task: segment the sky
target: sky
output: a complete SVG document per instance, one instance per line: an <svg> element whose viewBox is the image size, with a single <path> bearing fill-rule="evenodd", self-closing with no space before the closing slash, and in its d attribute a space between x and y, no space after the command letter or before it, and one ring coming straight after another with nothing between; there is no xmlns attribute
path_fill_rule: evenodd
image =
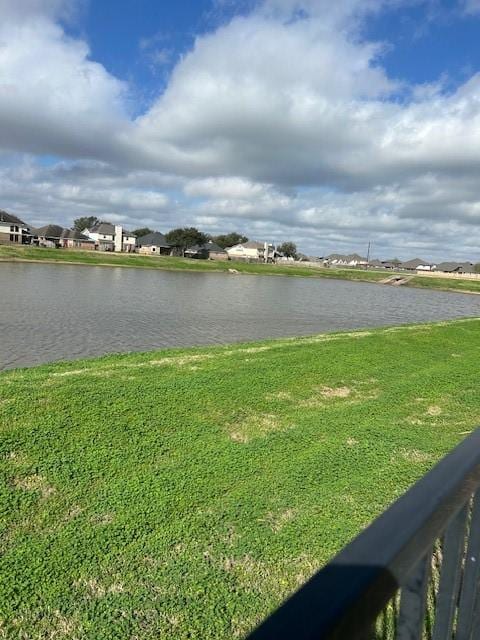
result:
<svg viewBox="0 0 480 640"><path fill-rule="evenodd" d="M370 241L372 257L433 260L450 259L480 261L480 0L196 0L0 0L0 207L34 226L53 223L70 226L75 217L93 215L133 229L146 226L164 232L179 226L195 226L212 235L235 231L264 242L294 241L305 254L322 256L332 252L365 254Z"/></svg>

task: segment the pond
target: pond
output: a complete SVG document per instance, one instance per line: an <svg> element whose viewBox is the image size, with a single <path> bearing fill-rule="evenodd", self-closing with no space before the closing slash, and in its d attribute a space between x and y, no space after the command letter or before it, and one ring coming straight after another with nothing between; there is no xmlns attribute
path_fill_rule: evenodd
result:
<svg viewBox="0 0 480 640"><path fill-rule="evenodd" d="M0 267L0 369L33 365L62 359L74 359L108 353L148 350L165 347L216 344L406 323L432 321L480 315L480 296L335 280L274 276L257 276L81 266L16 263L2 263Z"/></svg>

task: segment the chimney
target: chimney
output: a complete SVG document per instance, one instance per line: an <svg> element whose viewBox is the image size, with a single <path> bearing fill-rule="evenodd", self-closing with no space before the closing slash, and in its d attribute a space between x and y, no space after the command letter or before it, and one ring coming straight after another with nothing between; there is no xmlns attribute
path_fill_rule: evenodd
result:
<svg viewBox="0 0 480 640"><path fill-rule="evenodd" d="M115 253L116 252L122 252L123 248L123 229L121 225L115 225L114 246Z"/></svg>

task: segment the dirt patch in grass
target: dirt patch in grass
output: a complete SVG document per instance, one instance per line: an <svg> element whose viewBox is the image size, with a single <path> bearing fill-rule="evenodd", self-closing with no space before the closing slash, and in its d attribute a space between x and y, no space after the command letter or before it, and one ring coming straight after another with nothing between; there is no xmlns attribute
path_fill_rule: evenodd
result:
<svg viewBox="0 0 480 640"><path fill-rule="evenodd" d="M291 393L287 391L279 391L274 393L270 393L265 396L265 399L269 401L274 400L284 400L289 401L293 399L292 393Z"/></svg>
<svg viewBox="0 0 480 640"><path fill-rule="evenodd" d="M274 565L256 558L248 554L240 557L224 557L222 561L223 569L234 576L240 588L246 592L255 594L273 592L278 592L284 595L305 582L315 571L318 567L311 557L304 555L298 557L288 558L281 562Z"/></svg>
<svg viewBox="0 0 480 640"><path fill-rule="evenodd" d="M245 444L256 438L264 437L270 433L284 429L283 422L274 414L261 413L261 414L252 413L239 420L228 425L228 432L231 439L235 442Z"/></svg>
<svg viewBox="0 0 480 640"><path fill-rule="evenodd" d="M156 360L151 360L147 363L153 366L172 365L182 366L194 362L199 362L211 359L215 357L213 354L193 354L195 355L176 356L163 358Z"/></svg>
<svg viewBox="0 0 480 640"><path fill-rule="evenodd" d="M276 512L268 512L266 516L263 520L270 526L271 530L275 533L279 533L288 523L294 519L297 514L296 510L292 508L289 508L282 511Z"/></svg>
<svg viewBox="0 0 480 640"><path fill-rule="evenodd" d="M43 612L41 617L32 615L19 615L11 621L11 624L7 627L0 622L0 638L14 638L20 640L53 640L67 639L70 640L83 640L84 636L82 627L77 617L68 616L58 610L52 610L48 609ZM20 629L34 625L36 631L35 636L25 635Z"/></svg>
<svg viewBox="0 0 480 640"><path fill-rule="evenodd" d="M335 401L343 401L349 403L356 403L376 399L379 395L379 390L371 385L375 383L369 380L359 382L353 381L349 387L344 382L337 386L327 386L325 385L313 387L311 396L298 402L298 406L309 408L321 407L328 403Z"/></svg>
<svg viewBox="0 0 480 640"><path fill-rule="evenodd" d="M114 514L113 514L109 512L101 514L97 514L91 517L90 520L91 523L98 526L104 526L112 523L115 519Z"/></svg>
<svg viewBox="0 0 480 640"><path fill-rule="evenodd" d="M19 451L9 451L5 456L6 460L12 464L16 466L21 466L29 464L29 460L27 456L23 453Z"/></svg>
<svg viewBox="0 0 480 640"><path fill-rule="evenodd" d="M429 453L425 452L415 449L409 449L403 448L398 451L398 455L404 459L409 462L416 463L422 463L429 462L433 460L433 456ZM395 461L395 456L393 456L391 461Z"/></svg>
<svg viewBox="0 0 480 640"><path fill-rule="evenodd" d="M48 498L54 494L57 490L51 485L50 485L44 477L38 474L33 474L28 476L15 478L13 483L16 488L26 491L37 491L41 493L42 498Z"/></svg>
<svg viewBox="0 0 480 640"><path fill-rule="evenodd" d="M433 417L438 416L442 414L442 408L437 405L432 405L427 408L427 413L428 415Z"/></svg>
<svg viewBox="0 0 480 640"><path fill-rule="evenodd" d="M84 589L88 598L104 598L106 595L123 593L125 589L123 584L119 582L118 583L114 582L107 586L103 584L96 578L90 578L86 579L82 579L75 583L75 587Z"/></svg>
<svg viewBox="0 0 480 640"><path fill-rule="evenodd" d="M350 396L352 392L351 388L345 387L330 388L332 387L321 387L319 390L320 395L325 398L346 398Z"/></svg>
<svg viewBox="0 0 480 640"><path fill-rule="evenodd" d="M83 368L85 369L80 369L72 370L61 372L56 372L52 373L52 377L64 377L80 375L90 372L88 368Z"/></svg>

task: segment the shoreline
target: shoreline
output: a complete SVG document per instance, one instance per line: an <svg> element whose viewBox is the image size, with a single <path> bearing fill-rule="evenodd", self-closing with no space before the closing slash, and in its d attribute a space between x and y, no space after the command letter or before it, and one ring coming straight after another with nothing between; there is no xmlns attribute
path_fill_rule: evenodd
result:
<svg viewBox="0 0 480 640"><path fill-rule="evenodd" d="M76 260L50 255L24 256L13 253L5 252L5 247L0 247L0 263L53 264L82 266L116 267L180 272L225 273L229 275L260 275L333 279L376 284L385 284L380 281L392 275L406 275L393 272L383 272L355 269L341 269L295 265L267 264L257 263L198 261L178 257L157 257L123 254L100 254L93 252L75 251ZM440 277L424 277L415 273L402 287L476 295L480 295L480 280L458 279L453 280ZM15 252L42 252L46 251L53 252L59 250L14 248ZM160 261L148 265L148 260ZM228 269L235 269L238 273L230 273ZM142 263L134 264L135 259ZM101 259L96 261L96 257Z"/></svg>
<svg viewBox="0 0 480 640"><path fill-rule="evenodd" d="M81 370L73 370L74 375L88 370L98 364L112 360L136 360L143 358L161 357L166 360L170 357L196 355L205 352L212 352L212 357L226 355L230 355L235 351L250 353L269 351L282 348L294 348L351 338L361 338L373 335L389 335L397 332L410 331L420 331L466 324L474 322L480 322L480 317L472 316L467 317L442 320L388 325L373 327L364 326L357 329L349 329L328 331L304 335L264 338L256 340L243 340L236 342L195 344L187 346L183 345L162 347L138 351L113 351L106 353L87 355L69 359L61 359L10 367L0 368L0 376L19 372L26 373L45 368L62 368L78 365L82 366Z"/></svg>

